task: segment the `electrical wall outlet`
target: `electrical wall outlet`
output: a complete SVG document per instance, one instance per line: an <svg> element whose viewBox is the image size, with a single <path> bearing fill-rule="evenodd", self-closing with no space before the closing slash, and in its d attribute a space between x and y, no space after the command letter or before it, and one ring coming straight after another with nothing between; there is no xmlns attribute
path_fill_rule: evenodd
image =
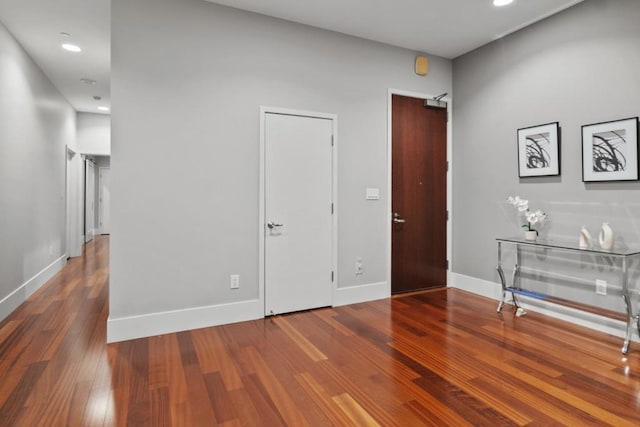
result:
<svg viewBox="0 0 640 427"><path fill-rule="evenodd" d="M596 282L596 294L601 295L607 295L607 281L597 279Z"/></svg>
<svg viewBox="0 0 640 427"><path fill-rule="evenodd" d="M363 258L360 257L356 258L355 267L355 274L358 275L362 275L363 273L363 264L362 259Z"/></svg>
<svg viewBox="0 0 640 427"><path fill-rule="evenodd" d="M234 274L230 276L230 288L233 289L239 289L240 285L240 277L238 274Z"/></svg>

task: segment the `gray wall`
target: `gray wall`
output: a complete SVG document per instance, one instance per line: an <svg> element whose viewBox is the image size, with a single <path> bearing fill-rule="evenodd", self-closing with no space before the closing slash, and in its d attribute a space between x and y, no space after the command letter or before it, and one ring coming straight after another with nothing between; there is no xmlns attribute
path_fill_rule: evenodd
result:
<svg viewBox="0 0 640 427"><path fill-rule="evenodd" d="M75 146L75 112L1 23L0 26L0 302L10 294L65 253L65 145ZM0 319L7 314L0 303ZM12 304L24 298L23 294L11 300Z"/></svg>
<svg viewBox="0 0 640 427"><path fill-rule="evenodd" d="M640 24L640 2L633 0L588 0L559 14L454 60L453 68L454 88L454 232L453 272L497 283L495 237L522 234L514 209L504 203L508 195L517 195L529 199L532 206L546 211L551 217L541 233L545 236L577 241L581 225L586 225L596 239L602 222L609 222L617 236L615 245L640 244L640 182L583 184L581 168L581 125L626 118L640 115ZM520 128L559 120L562 130L562 171L559 177L518 179L516 131ZM579 269L585 269L590 260L577 263ZM597 276L597 269L587 275Z"/></svg>
<svg viewBox="0 0 640 427"><path fill-rule="evenodd" d="M111 119L110 115L81 112L77 113L77 134L78 148L82 154L87 154L105 156L109 156L111 149Z"/></svg>
<svg viewBox="0 0 640 427"><path fill-rule="evenodd" d="M386 269L387 90L393 88L436 94L451 90L451 61L430 57L430 73L426 79L413 74L414 52L211 4L197 0L113 0L112 155L111 318L254 299L258 297L258 260L259 106L264 105L338 114L339 236L339 285L344 286L387 281ZM381 187L381 201L365 202L365 187ZM229 290L229 274L241 274L241 290ZM354 264L356 257L363 257L365 274L356 277Z"/></svg>

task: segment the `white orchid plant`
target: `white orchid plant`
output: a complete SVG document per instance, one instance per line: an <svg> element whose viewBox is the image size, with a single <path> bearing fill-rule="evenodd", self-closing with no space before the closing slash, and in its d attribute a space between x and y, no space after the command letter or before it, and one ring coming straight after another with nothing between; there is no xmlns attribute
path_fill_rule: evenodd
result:
<svg viewBox="0 0 640 427"><path fill-rule="evenodd" d="M522 227L527 229L527 231L534 231L538 236L539 232L532 227L532 226L539 223L541 226L547 218L547 214L539 210L533 211L529 209L529 204L528 200L522 199L518 196L513 197L509 196L506 202L517 208L519 213L523 213L528 223L522 225Z"/></svg>

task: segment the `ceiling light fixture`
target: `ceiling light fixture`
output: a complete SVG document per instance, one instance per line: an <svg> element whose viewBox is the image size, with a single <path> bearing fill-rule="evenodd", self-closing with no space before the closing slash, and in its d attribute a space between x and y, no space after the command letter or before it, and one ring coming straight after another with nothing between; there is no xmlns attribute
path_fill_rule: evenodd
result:
<svg viewBox="0 0 640 427"><path fill-rule="evenodd" d="M103 106L101 106L97 107L98 110L106 112L110 111L111 110L107 107Z"/></svg>
<svg viewBox="0 0 640 427"><path fill-rule="evenodd" d="M96 84L96 80L91 79L87 78L83 78L79 80L81 81L81 82L88 85L94 85Z"/></svg>
<svg viewBox="0 0 640 427"><path fill-rule="evenodd" d="M513 2L513 0L493 0L493 5L496 6L504 6L509 4Z"/></svg>
<svg viewBox="0 0 640 427"><path fill-rule="evenodd" d="M74 53L78 53L82 51L82 49L78 46L73 44L65 43L66 44L62 44L62 48L70 52Z"/></svg>

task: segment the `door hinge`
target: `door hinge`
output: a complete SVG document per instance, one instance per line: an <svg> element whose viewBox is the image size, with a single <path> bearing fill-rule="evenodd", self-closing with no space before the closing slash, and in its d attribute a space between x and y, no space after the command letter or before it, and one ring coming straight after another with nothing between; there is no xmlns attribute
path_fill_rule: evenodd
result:
<svg viewBox="0 0 640 427"><path fill-rule="evenodd" d="M449 212L450 211L446 210L446 221L449 221Z"/></svg>
<svg viewBox="0 0 640 427"><path fill-rule="evenodd" d="M448 173L449 169L449 161L446 161L446 170Z"/></svg>
<svg viewBox="0 0 640 427"><path fill-rule="evenodd" d="M331 145L333 148L334 144L334 135L331 135Z"/></svg>
<svg viewBox="0 0 640 427"><path fill-rule="evenodd" d="M331 281L333 284L334 280L334 271L332 271L331 274Z"/></svg>
<svg viewBox="0 0 640 427"><path fill-rule="evenodd" d="M334 214L334 203L331 203L331 214Z"/></svg>
<svg viewBox="0 0 640 427"><path fill-rule="evenodd" d="M445 269L448 270L449 268L449 260L446 260L445 265Z"/></svg>

